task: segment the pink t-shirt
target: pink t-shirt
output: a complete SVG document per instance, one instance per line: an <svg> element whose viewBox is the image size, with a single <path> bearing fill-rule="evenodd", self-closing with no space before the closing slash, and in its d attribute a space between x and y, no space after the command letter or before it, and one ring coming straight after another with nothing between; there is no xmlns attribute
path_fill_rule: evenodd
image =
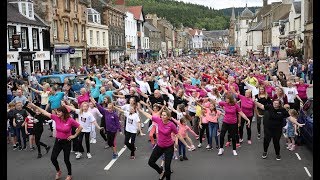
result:
<svg viewBox="0 0 320 180"><path fill-rule="evenodd" d="M154 116L152 116L152 121L156 122L158 125L158 134L157 145L162 148L164 148L172 146L174 143L173 139L172 141L171 133L178 134L178 131L174 123L172 122L171 121L166 124L163 123L160 117Z"/></svg>
<svg viewBox="0 0 320 180"><path fill-rule="evenodd" d="M307 88L310 86L307 84L298 84L297 83L296 88L297 86L298 96L303 99L307 98Z"/></svg>
<svg viewBox="0 0 320 180"><path fill-rule="evenodd" d="M229 104L223 101L222 101L218 103L220 104L219 105L223 107L224 107L225 113L225 115L223 121L224 122L228 124L236 124L237 122L237 113L240 112L241 112L241 110L238 104L232 105Z"/></svg>
<svg viewBox="0 0 320 180"><path fill-rule="evenodd" d="M71 130L73 126L74 127L78 128L80 126L78 122L77 122L73 119L72 118L68 118L66 122L62 121L57 115L51 114L51 118L56 124L56 138L61 139L66 139L73 134Z"/></svg>
<svg viewBox="0 0 320 180"><path fill-rule="evenodd" d="M221 114L221 111L217 110L216 114L214 111L212 113L210 109L206 109L206 112L204 117L202 118L207 122L217 123L218 122L218 118Z"/></svg>
<svg viewBox="0 0 320 180"><path fill-rule="evenodd" d="M276 90L273 86L265 86L265 89L269 97L273 97L273 96L272 92Z"/></svg>
<svg viewBox="0 0 320 180"><path fill-rule="evenodd" d="M230 83L226 84L225 85L226 90L228 90L229 92L230 88L229 90L229 85L234 87L234 89L237 93L239 90L239 88L237 84L236 83L228 84Z"/></svg>
<svg viewBox="0 0 320 180"><path fill-rule="evenodd" d="M238 96L241 101L241 109L246 116L249 117L253 117L254 107L255 105L253 100L251 99L253 98L248 98L244 96L239 94L239 96Z"/></svg>
<svg viewBox="0 0 320 180"><path fill-rule="evenodd" d="M85 102L89 102L90 100L89 92L88 92L83 95L81 95L77 97L78 104L80 107L82 103Z"/></svg>

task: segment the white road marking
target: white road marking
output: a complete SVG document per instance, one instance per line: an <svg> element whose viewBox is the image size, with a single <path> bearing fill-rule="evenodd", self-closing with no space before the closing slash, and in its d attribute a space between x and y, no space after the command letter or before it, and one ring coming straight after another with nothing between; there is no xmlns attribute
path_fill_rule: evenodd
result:
<svg viewBox="0 0 320 180"><path fill-rule="evenodd" d="M311 177L311 175L308 169L306 168L308 167L304 167L305 170L309 177Z"/></svg>
<svg viewBox="0 0 320 180"><path fill-rule="evenodd" d="M298 159L301 160L301 158L299 154L297 153L295 153Z"/></svg>
<svg viewBox="0 0 320 180"><path fill-rule="evenodd" d="M109 163L104 169L104 170L108 171L116 161L127 148L125 147L124 147L119 151L118 155L118 158L114 159L112 159Z"/></svg>
<svg viewBox="0 0 320 180"><path fill-rule="evenodd" d="M144 124L147 124L150 120L151 119L146 119L144 122Z"/></svg>

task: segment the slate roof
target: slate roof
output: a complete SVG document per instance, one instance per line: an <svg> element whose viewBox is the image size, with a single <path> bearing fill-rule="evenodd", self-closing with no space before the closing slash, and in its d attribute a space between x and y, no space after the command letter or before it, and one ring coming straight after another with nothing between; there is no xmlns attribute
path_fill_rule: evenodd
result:
<svg viewBox="0 0 320 180"><path fill-rule="evenodd" d="M214 37L228 36L229 35L229 31L227 30L215 30L211 31L202 31L204 36L207 37L211 38Z"/></svg>
<svg viewBox="0 0 320 180"><path fill-rule="evenodd" d="M47 26L39 17L35 12L34 15L35 15L34 17L35 19L33 20L29 19L21 14L20 13L18 8L18 4L16 3L9 3L9 1L8 0L7 7L7 22L23 24L30 25L45 27L47 27Z"/></svg>
<svg viewBox="0 0 320 180"><path fill-rule="evenodd" d="M148 22L146 22L144 23L144 27L145 27L150 30L156 32L160 32L157 28Z"/></svg>
<svg viewBox="0 0 320 180"><path fill-rule="evenodd" d="M242 11L241 16L242 17L250 17L250 18L254 16L254 13L247 7Z"/></svg>
<svg viewBox="0 0 320 180"><path fill-rule="evenodd" d="M262 22L261 20L258 24L248 30L248 32L253 31L262 31L263 30L262 26Z"/></svg>

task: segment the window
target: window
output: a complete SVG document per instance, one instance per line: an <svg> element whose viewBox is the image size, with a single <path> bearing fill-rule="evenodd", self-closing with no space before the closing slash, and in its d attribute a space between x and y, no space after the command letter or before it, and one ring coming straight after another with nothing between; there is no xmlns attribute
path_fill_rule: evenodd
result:
<svg viewBox="0 0 320 180"><path fill-rule="evenodd" d="M21 27L21 43L22 49L28 49L28 28L24 27Z"/></svg>
<svg viewBox="0 0 320 180"><path fill-rule="evenodd" d="M69 35L68 32L69 34L68 26L68 22L65 22L64 25L64 39L67 40L69 39Z"/></svg>
<svg viewBox="0 0 320 180"><path fill-rule="evenodd" d="M8 26L8 37L9 45L9 49L13 49L12 35L16 34L16 27L14 26Z"/></svg>
<svg viewBox="0 0 320 180"><path fill-rule="evenodd" d="M32 18L33 18L33 4L31 3L28 4L29 17Z"/></svg>
<svg viewBox="0 0 320 180"><path fill-rule="evenodd" d="M88 41L90 41L89 44L92 45L93 43L93 30L90 30L90 38L89 36L90 40Z"/></svg>
<svg viewBox="0 0 320 180"><path fill-rule="evenodd" d="M39 48L39 44L38 40L39 42L38 29L32 29L32 36L33 46L33 50L38 50Z"/></svg>
<svg viewBox="0 0 320 180"><path fill-rule="evenodd" d="M77 0L75 0L74 5L74 12L77 12L78 10L78 4Z"/></svg>
<svg viewBox="0 0 320 180"><path fill-rule="evenodd" d="M74 26L74 41L78 41L78 24L75 23Z"/></svg>
<svg viewBox="0 0 320 180"><path fill-rule="evenodd" d="M57 39L58 37L58 28L57 30L58 27L57 20L54 20L53 23L53 35L54 39Z"/></svg>
<svg viewBox="0 0 320 180"><path fill-rule="evenodd" d="M57 7L57 0L52 0L52 5L53 7Z"/></svg>
<svg viewBox="0 0 320 180"><path fill-rule="evenodd" d="M65 10L70 11L70 0L65 0Z"/></svg>
<svg viewBox="0 0 320 180"><path fill-rule="evenodd" d="M82 31L81 29L82 37L82 41L85 41L85 27L86 26L82 25Z"/></svg>
<svg viewBox="0 0 320 180"><path fill-rule="evenodd" d="M97 40L96 38L97 42L97 43L95 44L100 45L100 39L99 35L100 37L100 32L98 31L96 31L96 36Z"/></svg>
<svg viewBox="0 0 320 180"><path fill-rule="evenodd" d="M105 37L106 33L104 31L102 34L103 46L106 46L106 41L105 43L106 38Z"/></svg>
<svg viewBox="0 0 320 180"><path fill-rule="evenodd" d="M26 9L26 3L22 3L21 6L22 4L22 14L25 15L27 14Z"/></svg>

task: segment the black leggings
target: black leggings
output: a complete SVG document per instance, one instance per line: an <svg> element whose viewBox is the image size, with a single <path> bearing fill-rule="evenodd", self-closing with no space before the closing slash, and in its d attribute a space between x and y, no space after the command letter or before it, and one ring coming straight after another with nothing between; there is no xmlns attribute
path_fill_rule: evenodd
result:
<svg viewBox="0 0 320 180"><path fill-rule="evenodd" d="M162 169L156 164L156 161L160 158L163 153L165 157L165 172L164 176L166 177L166 180L170 180L171 172L171 163L174 151L174 145L165 148L161 148L157 144L153 150L148 162L149 166L156 170L160 175L162 173Z"/></svg>
<svg viewBox="0 0 320 180"><path fill-rule="evenodd" d="M72 139L72 149L73 151L78 152L78 146L79 140L79 136L75 137L77 138ZM76 129L78 128L72 127L72 134L75 134L76 133Z"/></svg>
<svg viewBox="0 0 320 180"><path fill-rule="evenodd" d="M41 154L41 147L39 146L42 146L46 148L47 146L48 148L48 146L40 141L42 133L43 133L43 130L39 131L35 131L35 142L38 150L38 154Z"/></svg>
<svg viewBox="0 0 320 180"><path fill-rule="evenodd" d="M280 140L282 133L282 128L270 128L264 127L264 143L263 141L264 148L264 152L266 152L268 151L268 147L271 141L272 138L274 146L274 147L276 155L280 155Z"/></svg>
<svg viewBox="0 0 320 180"><path fill-rule="evenodd" d="M135 143L136 133L132 133L125 131L125 139L124 143L128 148L131 152L131 156L135 156ZM129 141L131 138L131 143L129 143Z"/></svg>
<svg viewBox="0 0 320 180"><path fill-rule="evenodd" d="M81 132L79 135L78 147L78 151L82 153L84 152L84 149L82 145L83 136L85 136L85 141L86 145L87 153L90 153L90 144L89 140L90 136L90 132Z"/></svg>
<svg viewBox="0 0 320 180"><path fill-rule="evenodd" d="M116 132L112 132L108 131L106 132L107 134L107 142L110 148L111 147L115 147L115 142Z"/></svg>
<svg viewBox="0 0 320 180"><path fill-rule="evenodd" d="M263 117L259 117L257 114L257 126L258 134L261 134L261 124Z"/></svg>
<svg viewBox="0 0 320 180"><path fill-rule="evenodd" d="M51 161L52 163L55 167L57 172L61 170L60 169L57 159L57 158L61 151L62 149L64 153L64 161L67 167L68 173L68 175L72 175L71 170L70 156L71 146L71 141L69 141L65 139L56 139L55 142L52 152L51 157Z"/></svg>
<svg viewBox="0 0 320 180"><path fill-rule="evenodd" d="M107 142L107 138L104 130L102 129L101 128L100 133L101 137L103 138L105 142Z"/></svg>
<svg viewBox="0 0 320 180"><path fill-rule="evenodd" d="M230 135L232 139L232 144L233 150L236 150L236 137L238 126L237 122L236 124L228 124L224 122L223 122L221 130L220 139L220 148L223 148L224 142L224 138L227 131Z"/></svg>
<svg viewBox="0 0 320 180"><path fill-rule="evenodd" d="M208 143L209 145L209 130L208 123L204 124L205 123L201 123L202 127L200 130L200 135L199 140L201 144L202 142L202 138L204 134L204 131L206 131L206 135Z"/></svg>
<svg viewBox="0 0 320 180"><path fill-rule="evenodd" d="M243 139L243 129L246 123L246 120L241 117L241 126L239 128L239 133L240 139ZM247 126L246 124L247 136L248 138L246 139L251 140L251 127L253 116L247 118L250 120L250 126Z"/></svg>

